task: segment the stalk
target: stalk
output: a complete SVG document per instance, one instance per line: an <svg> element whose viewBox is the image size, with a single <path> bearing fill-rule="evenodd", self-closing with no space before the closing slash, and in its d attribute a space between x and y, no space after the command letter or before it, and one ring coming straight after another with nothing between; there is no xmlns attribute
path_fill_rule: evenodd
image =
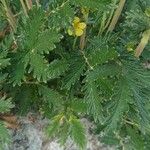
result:
<svg viewBox="0 0 150 150"><path fill-rule="evenodd" d="M8 21L15 33L16 31L16 20L12 12L8 6L5 0L1 0L2 4L3 4L4 8L7 18Z"/></svg>
<svg viewBox="0 0 150 150"><path fill-rule="evenodd" d="M108 27L110 23L114 13L115 8L114 10L114 7L111 11L110 16L108 19L108 20L104 28L104 30ZM117 1L118 0L114 0L113 5L116 5Z"/></svg>
<svg viewBox="0 0 150 150"><path fill-rule="evenodd" d="M84 30L84 32L80 39L80 49L83 50L85 46L86 42L86 32L87 26ZM88 22L89 10L86 10L88 11L84 14L83 14L85 21L86 25Z"/></svg>
<svg viewBox="0 0 150 150"><path fill-rule="evenodd" d="M20 0L20 2L22 6L25 16L28 17L27 10L25 4L23 0Z"/></svg>
<svg viewBox="0 0 150 150"><path fill-rule="evenodd" d="M102 19L99 30L98 35L102 34L104 30L105 26L106 18L106 12L104 12L103 15Z"/></svg>
<svg viewBox="0 0 150 150"><path fill-rule="evenodd" d="M107 33L110 32L112 32L114 30L117 23L121 14L125 4L126 0L120 0L118 7L115 12L111 22L108 29Z"/></svg>
<svg viewBox="0 0 150 150"><path fill-rule="evenodd" d="M104 20L105 18L106 19L104 16L107 14L103 14L105 15L103 16L104 19L103 19L102 18L102 23L101 23L98 35L102 34L104 31L105 30L106 30L110 23L114 13L115 8L112 8L112 9L109 15L107 22L104 22L107 20ZM117 1L118 0L113 0L113 5L116 5ZM105 23L105 24L104 25L104 23Z"/></svg>
<svg viewBox="0 0 150 150"><path fill-rule="evenodd" d="M37 7L40 7L40 3L39 0L36 0Z"/></svg>
<svg viewBox="0 0 150 150"><path fill-rule="evenodd" d="M76 43L77 41L77 37L75 37L74 40L72 49L75 50Z"/></svg>
<svg viewBox="0 0 150 150"><path fill-rule="evenodd" d="M28 10L30 10L32 7L32 0L25 0Z"/></svg>
<svg viewBox="0 0 150 150"><path fill-rule="evenodd" d="M135 57L137 57L138 58L142 53L149 41L150 37L150 29L148 30L147 30L143 33L141 41L137 47L135 51Z"/></svg>
<svg viewBox="0 0 150 150"><path fill-rule="evenodd" d="M80 51L83 56L84 59L86 63L90 69L91 70L93 70L93 68L89 62L87 57L86 56L84 52L84 48L86 43L86 32L87 26L84 30L84 32L82 36L80 38L80 44L79 48L80 46ZM87 10L87 12L83 14L85 21L86 25L88 22L89 10Z"/></svg>

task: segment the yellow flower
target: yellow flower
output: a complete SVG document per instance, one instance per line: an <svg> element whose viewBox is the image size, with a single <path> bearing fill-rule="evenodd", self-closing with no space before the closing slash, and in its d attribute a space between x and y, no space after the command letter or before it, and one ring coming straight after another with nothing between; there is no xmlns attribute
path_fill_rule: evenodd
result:
<svg viewBox="0 0 150 150"><path fill-rule="evenodd" d="M80 18L76 17L75 17L72 24L72 28L71 26L68 30L68 33L71 37L71 35L80 36L84 33L84 29L86 28L86 24L84 22L80 22Z"/></svg>

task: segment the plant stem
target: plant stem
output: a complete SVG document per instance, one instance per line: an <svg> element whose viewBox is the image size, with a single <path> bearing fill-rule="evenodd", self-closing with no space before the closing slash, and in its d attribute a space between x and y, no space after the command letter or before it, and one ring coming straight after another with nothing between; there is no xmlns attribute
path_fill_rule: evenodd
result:
<svg viewBox="0 0 150 150"><path fill-rule="evenodd" d="M29 84L34 85L41 85L43 83L39 82L35 82L29 81L25 81L21 83L24 84L28 84L31 85Z"/></svg>
<svg viewBox="0 0 150 150"><path fill-rule="evenodd" d="M32 0L25 0L28 10L30 10L32 7Z"/></svg>
<svg viewBox="0 0 150 150"><path fill-rule="evenodd" d="M102 34L104 30L106 18L106 12L104 12L103 15L102 19L99 30L98 35Z"/></svg>
<svg viewBox="0 0 150 150"><path fill-rule="evenodd" d="M20 2L22 6L25 16L28 17L27 10L25 4L23 0L20 0Z"/></svg>
<svg viewBox="0 0 150 150"><path fill-rule="evenodd" d="M90 64L87 57L86 56L84 52L84 48L86 43L86 32L87 26L84 30L84 32L82 36L80 38L80 51L83 56L83 58L84 58L87 65L89 66L90 70L93 70L93 68ZM84 14L85 23L87 24L88 22L89 10L85 13L87 14Z"/></svg>
<svg viewBox="0 0 150 150"><path fill-rule="evenodd" d="M37 7L40 7L40 3L39 0L36 0Z"/></svg>
<svg viewBox="0 0 150 150"><path fill-rule="evenodd" d="M77 40L77 35L74 39L73 45L72 49L75 50L75 48Z"/></svg>
<svg viewBox="0 0 150 150"><path fill-rule="evenodd" d="M4 7L4 9L6 13L7 19L9 22L9 23L14 31L16 32L16 21L14 16L7 4L5 0L1 0L2 3Z"/></svg>
<svg viewBox="0 0 150 150"><path fill-rule="evenodd" d="M135 127L139 128L139 125L133 122L127 121L129 120L125 120L124 119L125 123L132 125L133 126L137 126Z"/></svg>
<svg viewBox="0 0 150 150"><path fill-rule="evenodd" d="M135 57L137 57L138 58L141 54L148 43L148 42L150 38L150 29L148 30L147 30L143 33L141 41L137 47L135 51Z"/></svg>
<svg viewBox="0 0 150 150"><path fill-rule="evenodd" d="M114 12L114 8L113 7L110 13L110 15L106 24L104 27L103 31L108 27L113 16ZM114 0L113 5L116 5L117 1L118 0Z"/></svg>
<svg viewBox="0 0 150 150"><path fill-rule="evenodd" d="M90 69L91 70L93 70L93 66L89 63L88 59L85 54L83 50L80 50L81 54L82 54L84 59L86 63Z"/></svg>
<svg viewBox="0 0 150 150"><path fill-rule="evenodd" d="M86 42L86 33L87 25L85 29L84 28L84 33L83 34L80 38L80 49L83 50L85 46ZM88 10L86 14L84 14L85 23L87 24L88 22L89 10Z"/></svg>
<svg viewBox="0 0 150 150"><path fill-rule="evenodd" d="M112 32L114 29L118 21L121 14L126 1L127 0L120 0L118 7L115 12L111 22L107 31L107 33L110 32Z"/></svg>

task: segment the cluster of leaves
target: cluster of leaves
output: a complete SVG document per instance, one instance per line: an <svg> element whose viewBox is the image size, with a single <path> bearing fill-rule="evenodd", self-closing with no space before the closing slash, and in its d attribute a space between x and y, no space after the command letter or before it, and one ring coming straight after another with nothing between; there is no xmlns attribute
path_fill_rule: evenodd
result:
<svg viewBox="0 0 150 150"><path fill-rule="evenodd" d="M14 106L11 101L11 98L8 98L8 96L6 96L6 93L4 93L2 84L6 81L7 75L8 74L4 71L9 64L10 66L10 59L7 57L8 53L7 49L10 45L12 41L9 37L6 37L2 42L1 40L0 51L0 116L4 114L4 113L8 113L10 110L10 109L14 107ZM0 121L0 150L3 150L5 144L10 142L10 137L8 132L5 126L5 124L1 119ZM1 24L0 23L1 28L0 29L1 29L5 27L6 24L5 19L4 21L1 15L0 18L2 20L3 20ZM0 41L1 39L4 35L3 35L4 33L0 30Z"/></svg>
<svg viewBox="0 0 150 150"><path fill-rule="evenodd" d="M42 115L51 119L50 125L47 128L46 133L51 136L58 136L61 144L65 144L66 141L70 136L80 148L84 149L86 145L86 132L80 120L84 116L88 116L97 126L96 134L99 134L105 143L118 145L118 149L141 149L139 150L149 149L150 127L150 71L144 67L143 63L148 60L148 44L140 59L134 58L134 50L139 41L142 32L150 28L150 7L149 0L141 0L127 1L120 19L115 29L110 32L112 18L118 5L118 0L55 0L51 1L43 0L41 3L33 2L30 9L24 8L19 1L8 2L1 0L1 6L3 9L3 15L1 16L2 24L0 30L3 31L8 28L4 36L1 36L0 51L0 84L1 92L6 93L12 100L16 105L15 109L23 115L32 110L39 111ZM74 16L77 16L87 24L84 34L80 38L74 37L70 37L67 33L67 29L71 26ZM9 100L2 100L0 107L0 112L8 111L12 106ZM1 143L1 138L6 139L3 126L0 124L0 140ZM16 17L12 19L12 13L16 14ZM10 21L15 21L15 26L14 24Z"/></svg>
<svg viewBox="0 0 150 150"><path fill-rule="evenodd" d="M3 150L4 147L3 147L5 144L10 142L10 137L8 132L6 128L5 127L4 122L0 121L0 150ZM11 103L11 99L9 97L7 100L5 96L3 96L2 98L1 96L0 103L0 112L1 114L11 111L9 110L15 106Z"/></svg>

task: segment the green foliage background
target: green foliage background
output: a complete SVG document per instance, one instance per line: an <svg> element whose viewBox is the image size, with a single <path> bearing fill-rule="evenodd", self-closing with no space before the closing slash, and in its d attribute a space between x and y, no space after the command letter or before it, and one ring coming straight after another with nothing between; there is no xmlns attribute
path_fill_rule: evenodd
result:
<svg viewBox="0 0 150 150"><path fill-rule="evenodd" d="M0 102L0 112L3 113L8 111L13 106L10 102L9 97L14 104L15 102L15 109L18 113L23 115L32 110L39 112L44 116L52 120L46 130L46 133L50 136L58 136L61 144L65 144L68 137L72 138L79 148L86 149L86 132L83 125L80 121L81 117L86 117L93 122L96 126L95 134L100 135L103 142L112 145L117 145L117 149L138 150L149 150L150 140L150 70L143 66L150 60L150 44L147 43L140 58L134 57L134 52L142 37L143 32L150 29L150 0L126 0L122 13L113 31L108 30L115 12L121 0L43 0L38 3L33 1L32 8L26 13L21 4L18 0L9 1L1 0L0 31L4 31L7 26L9 29L3 38L1 35L0 44L0 88L2 95ZM78 16L81 20L87 24L86 33L85 44L82 49L80 43L84 35L78 38L68 35L67 30L71 26L75 16ZM0 121L0 141L3 145L7 140L6 130ZM14 15L10 16L10 10ZM15 18L14 21L11 17Z"/></svg>

